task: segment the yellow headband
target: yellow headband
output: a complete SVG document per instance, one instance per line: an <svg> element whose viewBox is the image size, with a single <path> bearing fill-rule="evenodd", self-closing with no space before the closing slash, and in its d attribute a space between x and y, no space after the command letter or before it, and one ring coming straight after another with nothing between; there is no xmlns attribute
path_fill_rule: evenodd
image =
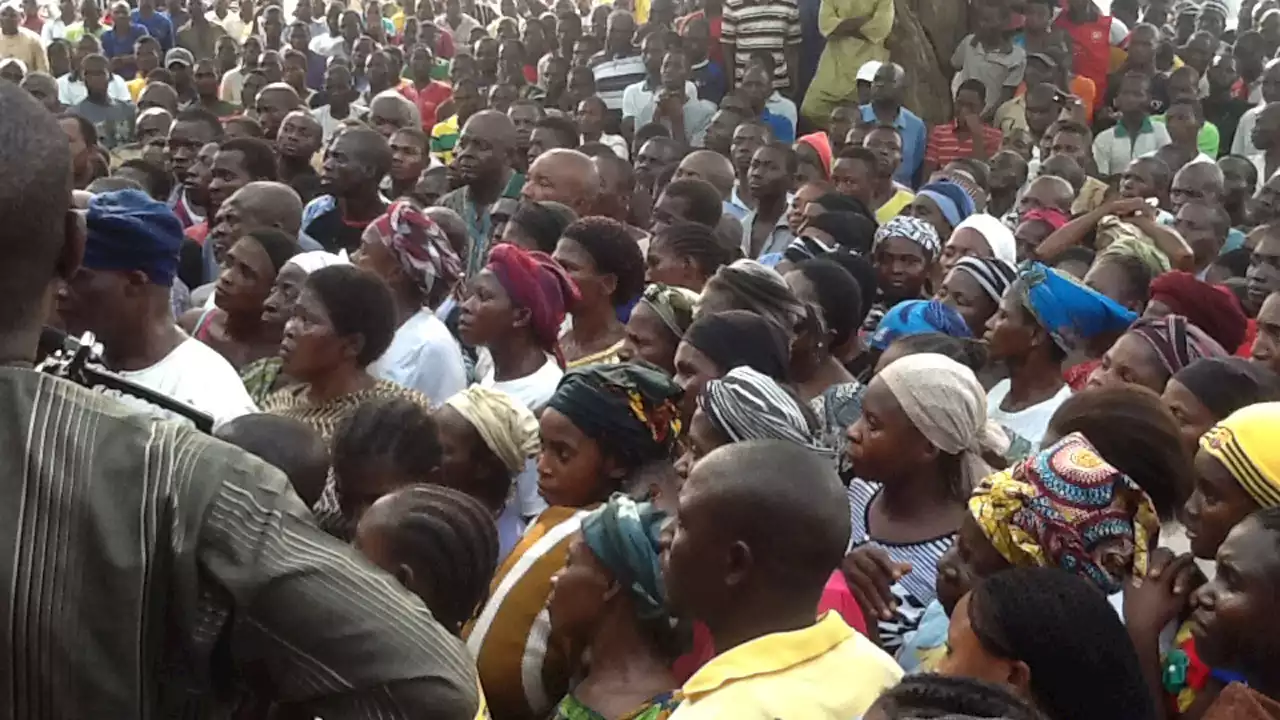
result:
<svg viewBox="0 0 1280 720"><path fill-rule="evenodd" d="M1201 449L1223 464L1245 491L1263 508L1280 506L1280 401L1251 405L1239 410L1220 422L1201 437L1199 443Z"/></svg>

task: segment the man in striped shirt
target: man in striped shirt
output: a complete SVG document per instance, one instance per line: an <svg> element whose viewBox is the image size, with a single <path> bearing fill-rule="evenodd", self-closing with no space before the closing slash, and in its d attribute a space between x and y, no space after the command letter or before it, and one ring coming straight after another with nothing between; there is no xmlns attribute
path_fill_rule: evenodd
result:
<svg viewBox="0 0 1280 720"><path fill-rule="evenodd" d="M798 87L798 51L802 38L797 0L724 0L721 36L722 51L727 64L727 79L728 91L732 91L743 75L753 54L760 52L772 53L775 62L773 84L775 88L793 91Z"/></svg>
<svg viewBox="0 0 1280 720"><path fill-rule="evenodd" d="M922 177L927 180L933 172L960 158L973 158L985 161L1000 150L1002 135L999 129L986 124L980 119L985 102L985 85L979 80L965 80L957 89L954 108L955 118L952 122L938 125L930 133L925 154Z"/></svg>
<svg viewBox="0 0 1280 720"><path fill-rule="evenodd" d="M643 60L633 43L637 23L631 13L624 10L616 10L609 15L605 41L605 49L591 58L591 66L595 80L597 95L603 100L610 111L620 116L623 106L623 97L627 87L645 80L647 74Z"/></svg>
<svg viewBox="0 0 1280 720"><path fill-rule="evenodd" d="M228 717L251 696L283 704L301 716L335 719L443 717L472 720L479 705L476 666L460 641L434 620L422 602L352 550L320 532L284 474L242 451L177 423L156 421L101 393L31 369L54 285L75 276L85 247L84 231L71 212L70 156L66 136L43 108L13 84L0 83L0 242L0 285L7 292L0 310L0 444L8 450L0 464L0 601L5 631L0 647L9 671L0 680L0 715L7 717L85 718ZM123 272L120 282L138 282Z"/></svg>

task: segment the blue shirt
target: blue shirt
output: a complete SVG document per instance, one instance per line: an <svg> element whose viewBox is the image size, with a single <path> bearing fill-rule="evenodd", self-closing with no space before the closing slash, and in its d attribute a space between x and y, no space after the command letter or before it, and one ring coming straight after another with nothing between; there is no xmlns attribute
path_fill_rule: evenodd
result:
<svg viewBox="0 0 1280 720"><path fill-rule="evenodd" d="M795 142L795 130L790 120L784 116L772 113L766 109L760 118L769 125L772 130L776 140L785 143L791 143Z"/></svg>
<svg viewBox="0 0 1280 720"><path fill-rule="evenodd" d="M691 69L691 79L697 87L699 99L708 100L718 106L726 92L726 79L724 71L720 64L708 59Z"/></svg>
<svg viewBox="0 0 1280 720"><path fill-rule="evenodd" d="M149 34L157 39L161 46L163 51L167 51L175 46L175 32L171 21L158 11L153 11L149 18L142 17L139 10L133 10L131 16L133 23L145 27Z"/></svg>
<svg viewBox="0 0 1280 720"><path fill-rule="evenodd" d="M893 125L900 133L903 146L901 163L893 179L906 187L916 188L915 177L922 165L927 144L927 133L925 124L922 119L906 108L901 107ZM871 104L861 105L862 119L864 123L876 123L876 116Z"/></svg>
<svg viewBox="0 0 1280 720"><path fill-rule="evenodd" d="M135 42L140 38L150 34L144 25L132 24L127 37L119 36L114 28L106 30L100 38L105 56L110 59L118 55L133 55ZM123 77L132 78L137 75L136 62L112 68L114 72Z"/></svg>

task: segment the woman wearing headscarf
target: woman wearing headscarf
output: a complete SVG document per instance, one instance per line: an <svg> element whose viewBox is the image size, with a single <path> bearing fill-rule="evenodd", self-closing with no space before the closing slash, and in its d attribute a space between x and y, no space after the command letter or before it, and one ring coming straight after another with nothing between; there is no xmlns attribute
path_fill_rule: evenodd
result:
<svg viewBox="0 0 1280 720"><path fill-rule="evenodd" d="M536 457L540 447L537 418L522 403L503 392L474 385L449 398L433 415L441 447L441 482L473 496L485 505L497 520L501 560L522 536L525 525L516 502L512 502L514 482L529 461Z"/></svg>
<svg viewBox="0 0 1280 720"><path fill-rule="evenodd" d="M645 288L627 323L623 345L619 352L619 357L624 363L638 358L673 374L675 370L675 355L681 339L693 320L694 309L698 301L698 294L685 288L669 286L658 283L650 283Z"/></svg>
<svg viewBox="0 0 1280 720"><path fill-rule="evenodd" d="M553 575L563 567L568 548L589 510L606 501L614 492L630 490L640 470L652 463L669 461L682 428L678 406L682 391L667 375L649 368L625 363L582 367L566 373L540 418L541 449L538 460L539 492L551 506L538 517L499 568L491 584L491 597L466 633L468 646L477 660L481 680L495 717L546 717L556 700L565 696L570 679L579 672L583 648L550 624L546 610Z"/></svg>
<svg viewBox="0 0 1280 720"><path fill-rule="evenodd" d="M941 248L939 236L933 225L921 219L901 215L879 227L871 255L877 271L877 299L863 324L863 334L873 333L887 309L902 301L926 298L931 294L929 282Z"/></svg>
<svg viewBox="0 0 1280 720"><path fill-rule="evenodd" d="M1170 314L1182 315L1216 341L1225 349L1233 350L1243 345L1248 328L1248 320L1237 298L1226 288L1211 285L1184 271L1172 271L1159 275L1153 279L1150 285L1150 299L1143 315L1147 317L1160 317Z"/></svg>
<svg viewBox="0 0 1280 720"><path fill-rule="evenodd" d="M193 337L215 350L237 369L277 353L283 325L272 316L270 321L264 316L263 307L279 271L297 252L296 239L275 229L263 229L246 233L232 245L223 258L213 295L216 305L202 310L189 310L179 321L179 325Z"/></svg>
<svg viewBox="0 0 1280 720"><path fill-rule="evenodd" d="M734 368L742 366L750 367L780 382L788 378L790 359L790 339L785 330L759 314L744 310L731 310L700 316L689 326L676 351L674 380L684 392L684 418L692 415L694 401L708 380L721 377Z"/></svg>
<svg viewBox="0 0 1280 720"><path fill-rule="evenodd" d="M731 310L749 310L769 319L790 334L794 334L807 315L805 307L796 297L780 274L752 260L742 259L719 269L704 288L695 313L696 318Z"/></svg>
<svg viewBox="0 0 1280 720"><path fill-rule="evenodd" d="M934 599L935 564L952 543L969 490L991 470L983 459L984 453L1003 454L1008 443L998 428L987 421L985 392L970 369L942 355L918 354L901 358L884 368L871 382L862 398L863 413L849 429L849 453L856 476L848 488L852 524L851 551L845 562L845 574L867 617L878 622L881 646L893 654L907 633L915 629L926 606Z"/></svg>
<svg viewBox="0 0 1280 720"><path fill-rule="evenodd" d="M958 259L944 277L935 299L953 308L965 321L974 336L981 336L985 331L987 320L996 313L1001 300L1017 275L1013 266L994 258L971 256L965 256Z"/></svg>
<svg viewBox="0 0 1280 720"><path fill-rule="evenodd" d="M1256 403L1280 401L1280 378L1265 366L1240 358L1213 357L1196 360L1173 375L1166 385L1162 398L1178 424L1189 455L1194 456L1200 437L1206 432L1237 410Z"/></svg>
<svg viewBox="0 0 1280 720"><path fill-rule="evenodd" d="M269 293L262 304L261 316L264 323L282 328L291 316L306 279L311 272L329 266L347 264L346 260L337 255L323 251L312 251L295 255L280 267ZM252 399L261 407L264 400L273 392L294 382L282 373L283 360L277 354L248 363L240 371L241 378Z"/></svg>
<svg viewBox="0 0 1280 720"><path fill-rule="evenodd" d="M687 633L666 608L660 557L659 535L668 516L652 504L617 494L581 520L581 529L569 542L567 562L551 579L552 588L547 607L552 626L585 654L578 664L588 668L584 677L564 696L550 716L551 720L600 720L623 717L633 720L666 720L682 699L670 666L683 649Z"/></svg>
<svg viewBox="0 0 1280 720"><path fill-rule="evenodd" d="M901 214L923 220L931 224L935 229L939 238L946 239L968 218L974 214L975 208L973 199L963 187L951 181L941 180L923 185L917 192L913 201Z"/></svg>
<svg viewBox="0 0 1280 720"><path fill-rule="evenodd" d="M971 336L967 322L953 307L938 300L909 300L898 303L885 313L869 343L870 347L873 351L883 353L891 343L902 337L926 333L941 333L949 336L962 338Z"/></svg>
<svg viewBox="0 0 1280 720"><path fill-rule="evenodd" d="M1013 233L1017 262L1023 262L1029 260L1041 259L1052 261L1066 248L1077 246L1078 242L1068 245L1045 243L1053 234L1064 227L1071 219L1068 214L1054 207L1044 207L1028 210L1016 219Z"/></svg>
<svg viewBox="0 0 1280 720"><path fill-rule="evenodd" d="M1138 384L1161 394L1172 376L1196 360L1206 357L1225 357L1229 355L1217 342L1181 315L1167 315L1162 318L1140 318L1106 351L1099 366L1091 373L1088 383L1090 387L1104 387L1121 384Z"/></svg>
<svg viewBox="0 0 1280 720"><path fill-rule="evenodd" d="M842 211L830 211L806 219L797 236L782 253L783 260L776 266L779 272L786 272L781 263L786 261L797 262L840 249L849 252L865 254L870 251L878 225L871 219L858 213Z"/></svg>
<svg viewBox="0 0 1280 720"><path fill-rule="evenodd" d="M1016 243L1013 233L998 218L985 214L973 214L957 225L946 241L942 250L941 265L944 271L949 271L961 257L995 258L1012 267L1017 263Z"/></svg>
<svg viewBox="0 0 1280 720"><path fill-rule="evenodd" d="M826 132L820 131L799 137L794 147L797 157L799 169L797 174L801 183L818 180L828 180L830 176L833 155L831 145Z"/></svg>
<svg viewBox="0 0 1280 720"><path fill-rule="evenodd" d="M464 361L460 347L443 322L436 316L434 309L454 288L462 276L461 263L443 231L410 202L399 200L365 228L361 245L351 257L356 265L380 277L392 289L398 326L390 347L369 369L374 376L417 390L436 405L463 389L467 383Z"/></svg>

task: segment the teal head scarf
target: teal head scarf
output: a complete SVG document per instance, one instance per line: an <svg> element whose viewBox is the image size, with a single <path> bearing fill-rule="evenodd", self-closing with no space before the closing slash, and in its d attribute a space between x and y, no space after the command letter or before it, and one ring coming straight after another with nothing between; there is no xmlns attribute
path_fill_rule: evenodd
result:
<svg viewBox="0 0 1280 720"><path fill-rule="evenodd" d="M665 596L660 565L660 533L667 516L653 504L646 502L636 502L624 494L616 493L604 504L584 518L581 531L584 541L591 551L628 590L636 607L637 617L643 621L669 617L664 601Z"/></svg>

